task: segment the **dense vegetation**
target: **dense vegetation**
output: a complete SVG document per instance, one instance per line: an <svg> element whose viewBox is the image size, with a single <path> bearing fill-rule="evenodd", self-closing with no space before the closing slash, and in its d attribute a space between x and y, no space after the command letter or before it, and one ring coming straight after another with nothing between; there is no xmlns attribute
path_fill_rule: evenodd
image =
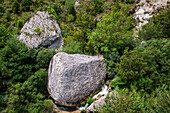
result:
<svg viewBox="0 0 170 113"><path fill-rule="evenodd" d="M170 67L170 28L169 30L170 22L169 18L170 14L170 10L167 8L163 10L159 15L152 18L149 23L145 25L141 31L139 31L138 37L133 36L136 23L135 23L129 10L135 8L135 4L139 0L119 0L119 2L115 0L80 0L81 4L77 8L77 12L74 6L75 0L1 0L0 3L0 112L13 112L11 113L26 112L34 113L41 112L51 112L53 105L46 88L48 74L47 73L49 63L53 55L56 54L55 50L49 50L44 48L36 49L27 48L24 44L17 39L19 32L24 24L36 11L43 10L47 11L59 24L61 28L64 41L63 51L74 54L75 53L94 55L100 54L104 56L107 68L107 77L112 83L111 85L113 93L106 98L106 105L98 109L99 112L150 112L166 112L170 111L169 93Z"/></svg>

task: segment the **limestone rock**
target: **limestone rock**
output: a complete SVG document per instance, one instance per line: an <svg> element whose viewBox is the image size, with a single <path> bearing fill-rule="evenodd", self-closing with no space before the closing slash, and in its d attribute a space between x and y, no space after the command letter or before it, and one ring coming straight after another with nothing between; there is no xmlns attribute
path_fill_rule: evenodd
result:
<svg viewBox="0 0 170 113"><path fill-rule="evenodd" d="M169 2L170 2L170 0L139 0L141 1L137 4L136 5L136 9L134 14L134 18L135 18L137 22L137 27L136 25L137 30L136 32L142 29L142 26L146 24L147 22L148 24L149 19L154 16L153 12L158 12L163 8L167 7Z"/></svg>
<svg viewBox="0 0 170 113"><path fill-rule="evenodd" d="M43 11L38 11L35 15L30 18L29 21L27 21L21 30L19 38L22 41L29 47L34 48L45 47L50 49L53 48L58 48L56 49L60 50L62 49L62 45L63 41L60 27L59 26L56 22L47 12Z"/></svg>
<svg viewBox="0 0 170 113"><path fill-rule="evenodd" d="M90 111L95 112L96 110L97 109L101 107L99 106L102 106L106 104L105 99L108 97L106 96L110 96L114 94L114 97L119 96L118 92L115 90L113 91L108 93L108 95L105 95L103 96L99 99L93 102L87 109L87 111ZM109 100L112 101L114 100ZM115 99L114 101L116 101Z"/></svg>
<svg viewBox="0 0 170 113"><path fill-rule="evenodd" d="M54 99L57 104L67 106L75 106L79 104L79 103L93 92L97 90L101 87L102 83L106 76L106 71L105 62L103 57L93 56L84 55L80 54L68 54L63 52L57 53L59 54L54 55L50 63L48 73L48 89L49 93L53 99Z"/></svg>
<svg viewBox="0 0 170 113"><path fill-rule="evenodd" d="M95 112L93 111L97 111L93 108L99 108L101 106L106 104L105 101L105 99L107 95L102 96L100 99L99 99L93 102L87 109L87 110Z"/></svg>

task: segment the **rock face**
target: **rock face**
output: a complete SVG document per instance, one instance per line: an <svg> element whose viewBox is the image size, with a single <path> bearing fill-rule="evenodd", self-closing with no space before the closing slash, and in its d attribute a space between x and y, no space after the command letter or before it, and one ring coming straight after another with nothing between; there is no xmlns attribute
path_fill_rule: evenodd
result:
<svg viewBox="0 0 170 113"><path fill-rule="evenodd" d="M169 4L170 0L140 0L140 1L137 5L136 3L136 8L135 12L134 17L136 20L138 24L137 27L136 25L137 30L136 32L141 29L143 25L147 24L150 18L153 17L154 13L154 12L158 12L162 9L164 8Z"/></svg>
<svg viewBox="0 0 170 113"><path fill-rule="evenodd" d="M69 54L62 52L61 52L53 56L49 66L48 77L48 89L49 93L51 96L56 102L56 104L67 106L75 106L79 104L84 98L101 87L102 81L105 79L106 75L106 71L105 62L103 57L93 56L84 55L80 54Z"/></svg>
<svg viewBox="0 0 170 113"><path fill-rule="evenodd" d="M43 11L38 11L35 15L31 17L29 21L27 21L21 30L19 38L22 41L29 47L33 48L37 48L44 47L49 49L54 48L61 50L62 49L62 45L63 41L60 27L59 26L56 22L47 12Z"/></svg>

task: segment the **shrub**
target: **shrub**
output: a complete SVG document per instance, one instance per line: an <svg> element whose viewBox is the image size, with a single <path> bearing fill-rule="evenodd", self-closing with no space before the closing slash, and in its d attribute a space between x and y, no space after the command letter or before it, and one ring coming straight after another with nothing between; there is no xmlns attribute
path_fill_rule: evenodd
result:
<svg viewBox="0 0 170 113"><path fill-rule="evenodd" d="M169 18L170 10L169 8L168 11L164 11L166 12L159 15L155 16L152 18L151 18L150 22L142 27L142 30L139 31L139 38L143 40L158 39L165 38L169 38L170 36L170 28L168 27L170 24L170 22L168 18Z"/></svg>
<svg viewBox="0 0 170 113"><path fill-rule="evenodd" d="M170 99L169 101L170 95L169 97L170 92L168 88L169 86L162 85L164 86L157 88L155 92L152 93L150 98L149 99L148 98L149 102L146 102L146 112L150 113L152 112L154 112L161 113L159 112L164 113L168 113L170 110L170 106L169 108L170 104Z"/></svg>
<svg viewBox="0 0 170 113"><path fill-rule="evenodd" d="M1 24L0 27L0 48L4 47L4 45L5 45L7 40L9 39L10 35L9 30L4 27L5 26Z"/></svg>
<svg viewBox="0 0 170 113"><path fill-rule="evenodd" d="M104 10L102 6L103 6L103 4L102 0L92 0L92 3L94 7L95 13L95 15L103 12L103 10Z"/></svg>
<svg viewBox="0 0 170 113"><path fill-rule="evenodd" d="M132 92L127 89L119 89L118 87L111 93L113 94L108 95L108 97L106 99L106 104L102 106L98 109L97 110L98 112L105 113L122 113L129 112L127 113L132 112L142 112L144 108L144 98L140 97L140 96L135 90L133 91Z"/></svg>
<svg viewBox="0 0 170 113"><path fill-rule="evenodd" d="M156 24L155 24L151 22L147 24L142 27L142 30L139 31L139 38L143 40L158 39L162 38L161 37L162 31L162 25L158 23Z"/></svg>
<svg viewBox="0 0 170 113"><path fill-rule="evenodd" d="M135 48L136 49L125 53L120 59L120 63L118 63L116 69L118 73L118 76L122 78L124 80L126 80L129 85L132 83L136 84L140 90L143 90L149 93L151 93L156 87L161 86L164 84L169 85L169 81L168 83L170 72L170 67L169 63L170 55L169 50L170 52L170 43L169 39L165 39L161 40L150 40L148 41L142 46Z"/></svg>
<svg viewBox="0 0 170 113"><path fill-rule="evenodd" d="M114 89L114 88L119 87L123 87L126 83L119 77L115 77L112 81L111 79L111 83L110 87Z"/></svg>
<svg viewBox="0 0 170 113"><path fill-rule="evenodd" d="M70 37L65 39L64 38L64 42L65 42L63 47L63 51L70 54L79 54L77 53L81 54L82 53L81 49L82 51L81 47L81 43L73 40L72 37Z"/></svg>
<svg viewBox="0 0 170 113"><path fill-rule="evenodd" d="M134 26L134 22L132 18L132 15L130 15L127 13L126 13L129 9L128 5L123 6L119 4L113 7L113 11L102 18L102 20L97 24L97 28L94 30L93 31L89 37L88 35L88 41L86 49L89 49L87 50L90 54L94 54L98 53L103 54L106 62L107 68L107 78L113 78L116 73L115 66L116 63L119 62L120 56L125 52L123 51L127 48L131 49L130 50L134 48L136 42L134 41L132 36L133 32L132 30Z"/></svg>
<svg viewBox="0 0 170 113"><path fill-rule="evenodd" d="M57 22L58 18L58 15L57 15L55 10L51 7L47 7L47 10L51 17L53 17Z"/></svg>
<svg viewBox="0 0 170 113"><path fill-rule="evenodd" d="M93 102L93 100L90 96L89 98L86 99L88 100L86 100L89 105Z"/></svg>

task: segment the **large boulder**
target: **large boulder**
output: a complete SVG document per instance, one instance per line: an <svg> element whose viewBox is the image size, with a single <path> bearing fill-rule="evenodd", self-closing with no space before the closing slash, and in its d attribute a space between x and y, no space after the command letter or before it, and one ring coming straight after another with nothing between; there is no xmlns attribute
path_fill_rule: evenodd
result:
<svg viewBox="0 0 170 113"><path fill-rule="evenodd" d="M30 18L29 21L27 21L21 30L19 38L22 41L29 47L33 48L37 48L44 47L49 49L54 48L61 50L62 48L63 39L62 37L61 30L59 26L56 22L47 12L43 11L38 11L35 15Z"/></svg>
<svg viewBox="0 0 170 113"><path fill-rule="evenodd" d="M97 90L101 87L102 83L106 76L106 72L105 61L103 57L95 56L91 56L79 54L69 54L62 52L61 52L53 56L53 57L50 63L48 73L48 89L49 93L54 100L55 100L56 104L60 105L69 106L74 106L79 105L81 101L91 94L93 92Z"/></svg>

